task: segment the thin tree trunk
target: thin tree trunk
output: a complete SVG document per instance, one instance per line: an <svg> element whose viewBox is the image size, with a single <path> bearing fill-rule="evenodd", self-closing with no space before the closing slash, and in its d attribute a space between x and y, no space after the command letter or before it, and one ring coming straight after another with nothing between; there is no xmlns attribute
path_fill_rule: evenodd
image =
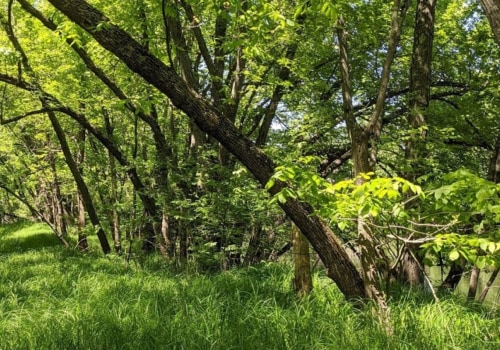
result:
<svg viewBox="0 0 500 350"><path fill-rule="evenodd" d="M119 217L118 208L117 210L118 200L118 194L117 173L116 168L115 159L112 154L108 150L109 168L109 172L110 190L109 197L111 209L111 229L113 240L114 245L114 249L117 254L120 254L122 249L121 240ZM104 118L105 126L108 138L113 139L114 129L108 114L105 110L103 114Z"/></svg>
<svg viewBox="0 0 500 350"><path fill-rule="evenodd" d="M500 183L500 136L497 136L496 142L495 144L493 153L490 159L490 161L488 173L487 178L488 180L496 183Z"/></svg>
<svg viewBox="0 0 500 350"><path fill-rule="evenodd" d="M489 279L483 289L478 300L481 303L483 303L486 298L487 295L497 276L500 271L500 268L497 267L492 273Z"/></svg>
<svg viewBox="0 0 500 350"><path fill-rule="evenodd" d="M261 245L263 230L262 225L256 225L255 222L252 226L252 232L248 243L248 247L246 251L246 255L245 255L243 264L247 266L255 264L259 262L262 258L262 252Z"/></svg>
<svg viewBox="0 0 500 350"><path fill-rule="evenodd" d="M67 164L75 180L78 190L81 195L82 201L89 216L89 218L92 224L97 230L97 234L103 253L107 254L111 251L109 243L104 230L100 222L100 220L96 212L91 195L83 178L78 169L78 167L72 155L63 130L54 112L48 111L48 115L59 142Z"/></svg>
<svg viewBox="0 0 500 350"><path fill-rule="evenodd" d="M291 238L293 249L294 271L294 288L299 298L309 294L313 288L311 268L309 248L309 243L305 237L296 226L292 223Z"/></svg>
<svg viewBox="0 0 500 350"><path fill-rule="evenodd" d="M78 241L77 245L80 250L84 251L88 250L88 244L87 237L85 231L85 208L82 196L82 194L78 188L77 190L77 229ZM78 168L78 172L83 176L83 163L85 158L85 154L86 132L84 128L80 127L77 137L77 147L76 164Z"/></svg>
<svg viewBox="0 0 500 350"><path fill-rule="evenodd" d="M475 299L477 291L480 273L481 271L479 267L474 266L471 273L469 287L468 294L467 299L468 297L468 300L472 301Z"/></svg>
<svg viewBox="0 0 500 350"><path fill-rule="evenodd" d="M67 236L67 229L66 222L64 216L64 210L62 202L62 198L58 176L55 161L55 156L53 151L49 150L48 158L50 166L52 173L52 191L53 189L52 198L52 205L55 225L57 226L62 235Z"/></svg>

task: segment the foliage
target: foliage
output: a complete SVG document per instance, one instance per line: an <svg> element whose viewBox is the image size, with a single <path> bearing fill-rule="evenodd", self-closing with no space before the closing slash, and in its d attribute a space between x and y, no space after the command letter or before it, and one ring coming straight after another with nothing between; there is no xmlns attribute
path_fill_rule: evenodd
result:
<svg viewBox="0 0 500 350"><path fill-rule="evenodd" d="M329 220L342 231L356 232L357 219L362 218L368 219L373 231L378 233L380 238L390 236L391 238L406 237L405 231L410 232L409 236L418 239L425 238L421 247L425 253L439 254L444 251L452 262L460 257L482 269L486 266L498 267L500 263L500 230L500 185L484 179L465 170L461 170L445 175L438 185L432 182L423 188L399 177L390 178L374 177L375 174L361 174L360 179L345 180L333 183L321 178L314 172L307 171L297 165L279 166L266 187L272 187L277 180L293 184L275 195L270 202L284 202L289 198L298 198L315 204L316 209L315 214ZM345 238L356 239L352 235Z"/></svg>
<svg viewBox="0 0 500 350"><path fill-rule="evenodd" d="M457 260L460 256L480 268L487 266L500 267L500 232L499 228L500 222L500 186L475 175L465 170L460 170L443 177L446 183L430 192L434 200L432 204L435 211L433 217L436 222L445 222L449 224L447 232L436 235L435 240L424 245L423 248L430 252L439 253L443 250L448 253L449 260Z"/></svg>

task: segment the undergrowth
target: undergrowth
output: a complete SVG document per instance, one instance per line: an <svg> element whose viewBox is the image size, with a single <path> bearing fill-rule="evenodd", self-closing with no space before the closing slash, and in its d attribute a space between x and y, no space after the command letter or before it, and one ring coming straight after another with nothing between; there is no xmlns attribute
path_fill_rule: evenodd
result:
<svg viewBox="0 0 500 350"><path fill-rule="evenodd" d="M267 264L210 275L197 274L174 271L154 257L129 265L119 256L102 257L97 253L84 254L63 249L44 226L20 224L0 227L0 349L276 349L500 349L500 320L494 312L466 305L452 296L444 297L438 306L425 293L401 291L391 299L391 312L394 334L390 337L383 332L368 310L359 310L352 307L331 282L320 274L314 276L315 289L309 297L298 300L291 291L292 269L284 264Z"/></svg>

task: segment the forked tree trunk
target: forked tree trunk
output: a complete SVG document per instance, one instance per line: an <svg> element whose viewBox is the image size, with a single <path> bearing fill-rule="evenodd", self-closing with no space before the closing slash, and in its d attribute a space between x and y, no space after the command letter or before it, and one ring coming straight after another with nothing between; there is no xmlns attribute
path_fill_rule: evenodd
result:
<svg viewBox="0 0 500 350"><path fill-rule="evenodd" d="M353 110L351 86L347 48L347 39L344 27L344 22L341 16L338 21L337 32L339 41L340 55L340 66L342 86L344 117L349 133L352 148L353 168L355 177L363 173L367 173L373 170L369 161L369 151L368 140L363 134L363 130L357 123L354 116ZM374 238L365 218L358 217L358 242L360 250L360 256L365 295L376 302L382 311L388 309L384 294L381 287L377 270L376 257L374 243ZM363 177L358 177L356 181L358 185L362 185L363 181Z"/></svg>

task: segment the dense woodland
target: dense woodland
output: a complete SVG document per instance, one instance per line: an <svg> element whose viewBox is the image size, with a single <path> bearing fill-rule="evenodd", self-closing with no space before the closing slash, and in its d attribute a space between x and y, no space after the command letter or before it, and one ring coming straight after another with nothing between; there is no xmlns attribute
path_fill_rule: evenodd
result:
<svg viewBox="0 0 500 350"><path fill-rule="evenodd" d="M451 271L442 286L453 289L465 271L472 270L469 298L485 299L474 283L482 270L493 270L492 281L500 269L500 6L497 0L340 1L242 0L216 1L168 0L87 1L79 0L3 1L0 14L0 224L28 218L46 222L64 246L87 251L90 239L97 236L101 252L130 258L131 254L157 254L174 267L193 265L200 271L218 271L275 260L291 249L296 261L296 287L301 294L310 291L307 272L310 268L309 243L327 273L348 300L372 299L387 317L387 293L394 282L417 287L426 283L425 267L439 264Z"/></svg>

